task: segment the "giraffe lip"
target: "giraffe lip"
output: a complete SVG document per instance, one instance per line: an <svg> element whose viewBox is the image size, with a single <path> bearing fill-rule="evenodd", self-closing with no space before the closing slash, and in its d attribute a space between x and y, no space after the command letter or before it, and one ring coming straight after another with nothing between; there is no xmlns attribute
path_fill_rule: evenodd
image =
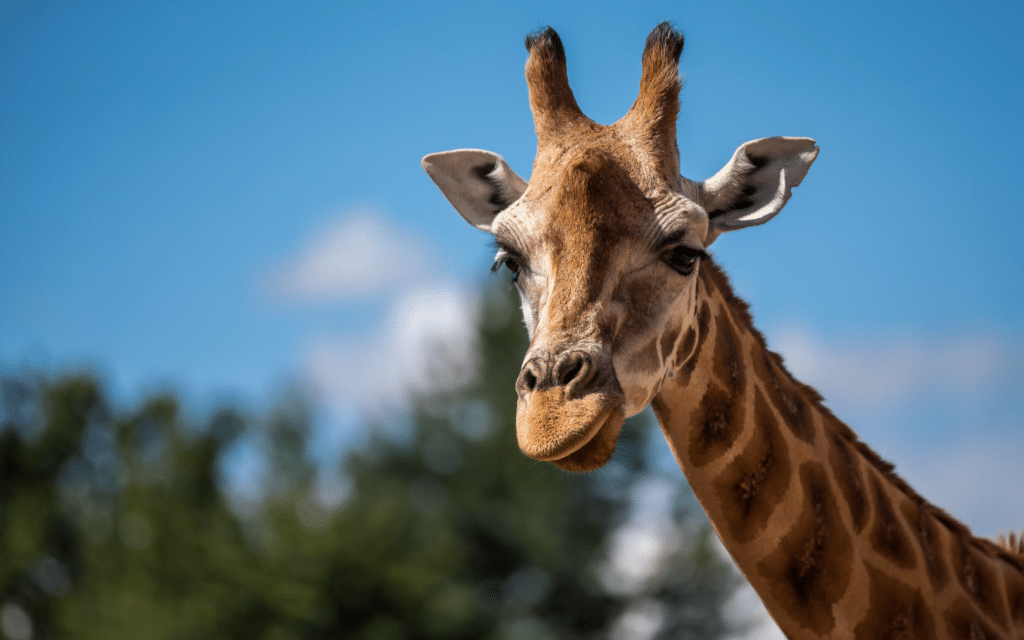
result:
<svg viewBox="0 0 1024 640"><path fill-rule="evenodd" d="M594 393L575 400L567 400L562 393L553 391L534 393L520 400L517 406L516 427L520 449L529 457L542 461L557 462L575 454L597 440L605 440L600 434L622 414L622 399L614 395ZM613 435L617 437L618 427Z"/></svg>
<svg viewBox="0 0 1024 640"><path fill-rule="evenodd" d="M589 472L601 467L609 461L614 452L617 439L623 425L624 416L620 408L612 411L591 439L572 453L551 463L566 471L573 472Z"/></svg>
<svg viewBox="0 0 1024 640"><path fill-rule="evenodd" d="M550 448L550 452L537 455L526 454L538 460L552 462L569 457L593 441L604 426L608 423L615 413L615 407L607 407L604 411L593 419L584 429L572 432L560 442Z"/></svg>

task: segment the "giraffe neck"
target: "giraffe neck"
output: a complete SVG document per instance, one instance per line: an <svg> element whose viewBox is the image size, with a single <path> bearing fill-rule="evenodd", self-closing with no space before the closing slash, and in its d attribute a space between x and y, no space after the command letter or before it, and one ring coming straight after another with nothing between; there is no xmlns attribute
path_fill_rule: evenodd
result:
<svg viewBox="0 0 1024 640"><path fill-rule="evenodd" d="M753 326L746 304L734 296L724 275L708 260L701 266L695 327L677 339L677 363L651 405L690 484L727 549L778 624L790 638L1024 638L1024 559L990 542L972 537L966 527L923 500L824 406L815 390L793 379Z"/></svg>

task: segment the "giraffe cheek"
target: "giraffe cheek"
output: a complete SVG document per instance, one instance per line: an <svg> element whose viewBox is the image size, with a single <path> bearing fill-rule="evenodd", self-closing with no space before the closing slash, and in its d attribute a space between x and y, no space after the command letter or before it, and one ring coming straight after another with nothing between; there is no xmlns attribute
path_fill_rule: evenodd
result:
<svg viewBox="0 0 1024 640"><path fill-rule="evenodd" d="M655 336L646 345L622 357L613 358L615 373L625 396L624 411L627 417L637 414L647 406L656 394L665 375L664 362L659 353L659 339Z"/></svg>
<svg viewBox="0 0 1024 640"><path fill-rule="evenodd" d="M692 348L692 331L684 331L695 314L695 286L691 283L684 287L669 287L663 278L657 281L658 287L649 291L642 304L637 304L637 295L630 299L626 315L627 319L616 333L613 358L615 371L626 397L626 415L631 416L643 410L661 390L662 385L679 363L678 345L688 333L691 337L690 348ZM634 338L628 341L622 340L626 335Z"/></svg>
<svg viewBox="0 0 1024 640"><path fill-rule="evenodd" d="M538 319L535 310L537 307L531 297L525 293L522 289L518 289L521 306L521 310L523 318L528 334L528 338L532 341L535 334Z"/></svg>
<svg viewBox="0 0 1024 640"><path fill-rule="evenodd" d="M623 405L623 409L625 417L631 417L639 413L648 406L656 394L660 386L650 381L644 381L652 383L645 386L640 384L625 384L623 389L627 389L626 394L626 399Z"/></svg>

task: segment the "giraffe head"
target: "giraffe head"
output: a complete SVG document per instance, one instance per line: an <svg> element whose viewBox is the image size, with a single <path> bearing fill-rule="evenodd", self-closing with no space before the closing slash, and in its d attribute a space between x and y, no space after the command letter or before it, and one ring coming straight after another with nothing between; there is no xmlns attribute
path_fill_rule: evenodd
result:
<svg viewBox="0 0 1024 640"><path fill-rule="evenodd" d="M472 225L493 234L497 247L494 269L507 268L518 291L531 341L517 384L517 438L523 453L570 470L589 470L603 465L611 456L623 419L641 411L657 394L665 378L688 357L680 348L697 328L698 274L708 246L723 232L764 223L779 212L818 154L814 141L806 138L767 138L745 143L714 177L699 183L680 177L676 130L680 86L678 64L684 37L664 22L646 39L638 99L624 117L610 126L599 125L582 114L569 87L564 51L558 35L550 27L527 37L526 77L539 146L529 183L514 173L500 155L480 150L458 150L427 155L422 165L455 209Z"/></svg>

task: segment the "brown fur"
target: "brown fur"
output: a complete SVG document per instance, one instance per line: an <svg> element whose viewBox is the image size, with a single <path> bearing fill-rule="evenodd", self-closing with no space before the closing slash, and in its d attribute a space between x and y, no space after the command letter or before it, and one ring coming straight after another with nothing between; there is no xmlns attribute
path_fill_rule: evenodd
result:
<svg viewBox="0 0 1024 640"><path fill-rule="evenodd" d="M938 542L941 534L938 530L938 523L936 519L930 516L928 512L919 505L912 502L904 502L903 507L904 521L912 526L912 530L917 539L917 543L922 552L932 585L937 590L944 589L949 579L949 571L944 563L940 562L939 555L941 551Z"/></svg>
<svg viewBox="0 0 1024 640"><path fill-rule="evenodd" d="M749 542L764 530L771 516L779 505L777 496L785 494L791 481L791 464L788 445L783 437L779 426L762 393L758 391L755 398L755 422L765 428L757 430L736 465L729 467L716 483L718 496L723 502L735 504L736 508L726 514L729 534L736 540L742 543Z"/></svg>
<svg viewBox="0 0 1024 640"><path fill-rule="evenodd" d="M526 68L526 77L530 93L530 102L538 138L544 138L560 134L561 130L575 123L590 122L579 108L568 82L564 49L560 39L556 32L549 27L527 37L525 45L530 54Z"/></svg>
<svg viewBox="0 0 1024 640"><path fill-rule="evenodd" d="M988 555L999 558L1024 571L1024 539L1015 539L1012 533L1006 538L1001 537L999 544L987 540L974 538L967 527L941 509L929 503L898 475L894 471L894 466L883 459L858 438L854 432L828 409L819 393L810 386L798 382L787 370L781 356L769 350L762 334L754 325L747 303L734 295L727 276L711 261L702 264L702 275L707 272L708 279L719 292L729 308L734 321L756 339L757 350L763 350L781 375L777 384L782 387L787 382L795 387L799 398L786 398L783 404L791 418L799 414L793 407L802 399L808 402L834 424L838 437L842 438L863 460L885 478L886 482L949 530L956 538L970 540Z"/></svg>
<svg viewBox="0 0 1024 640"><path fill-rule="evenodd" d="M838 513L838 504L830 490L824 466L813 463L807 463L800 468L798 477L808 496L802 512L791 529L778 544L758 565L759 572L772 586L772 595L787 614L817 635L825 635L834 628L835 620L832 607L844 595L851 576L851 565L849 561L852 546L850 535L844 528Z"/></svg>
<svg viewBox="0 0 1024 640"><path fill-rule="evenodd" d="M869 565L868 570L870 578L869 610L863 621L856 627L855 636L858 640L913 640L935 637L935 628L932 615L922 596L921 591Z"/></svg>
<svg viewBox="0 0 1024 640"><path fill-rule="evenodd" d="M638 97L629 112L620 122L624 129L637 132L637 138L645 138L644 145L656 159L658 171L674 184L678 182L679 168L679 156L676 144L676 123L679 112L679 94L681 87L678 69L678 61L684 45L684 38L667 23L662 23L648 37L642 59L643 71Z"/></svg>
<svg viewBox="0 0 1024 640"><path fill-rule="evenodd" d="M875 514L873 527L870 532L869 538L876 551L897 566L909 569L915 568L917 561L915 548L900 518L898 518L890 497L879 481L879 476L875 475L872 479L872 496Z"/></svg>
<svg viewBox="0 0 1024 640"><path fill-rule="evenodd" d="M998 640L1006 636L998 632L989 625L978 619L975 607L965 597L957 600L945 610L943 616L949 636L953 638L968 640Z"/></svg>
<svg viewBox="0 0 1024 640"><path fill-rule="evenodd" d="M967 597L946 615L944 624L962 637L1004 637L997 629L1007 630L1024 618L1024 556L1020 552L1022 542L1013 535L1001 539L999 544L972 536L967 527L925 500L894 472L893 465L883 460L827 409L817 391L794 380L779 356L768 351L763 337L754 326L747 305L733 295L727 277L709 262L702 265L710 296L725 300L735 329L755 340L749 355L756 368L771 394L773 403L782 416L811 425L810 414L818 415L827 440L831 444L830 463L836 471L836 486L848 506L855 532L871 519L868 537L879 556L895 566L911 569L922 559L935 590L945 588L952 573ZM794 577L788 591L784 590L780 604L795 617L811 621L816 633L826 633L824 619L810 610L799 610L799 595L808 590L826 557L824 542L805 525L797 524L784 541L802 540L802 551L776 551L760 564L769 579L781 582L780 571ZM920 595L912 588L869 568L872 576L871 610L876 613L887 612L888 618L876 620L873 612L857 631L859 637L931 637L932 632L918 634L911 629L930 630L932 622L922 620ZM808 509L822 501L815 494L825 489L808 485L806 477L802 482L812 488ZM819 436L799 429L793 431L813 443ZM784 571L780 562L787 556L797 563ZM801 516L799 522L821 520L821 514ZM728 369L718 369L715 379L729 378ZM739 517L746 507L739 501L739 511L725 519ZM699 465L710 465L714 460L702 457ZM948 540L948 547L939 547L939 540ZM723 486L732 475L721 478Z"/></svg>
<svg viewBox="0 0 1024 640"><path fill-rule="evenodd" d="M845 439L834 433L830 457L830 463L835 472L840 491L844 496L846 505L850 512L855 533L860 533L866 525L869 514L869 502L858 458L854 457Z"/></svg>

